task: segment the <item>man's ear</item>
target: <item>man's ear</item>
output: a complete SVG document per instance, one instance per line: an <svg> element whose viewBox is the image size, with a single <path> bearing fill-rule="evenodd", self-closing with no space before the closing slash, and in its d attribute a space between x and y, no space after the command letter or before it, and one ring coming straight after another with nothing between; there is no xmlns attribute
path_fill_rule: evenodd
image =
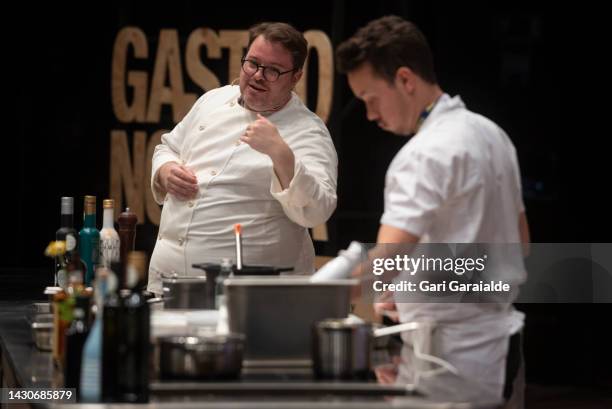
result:
<svg viewBox="0 0 612 409"><path fill-rule="evenodd" d="M301 78L303 74L303 70L301 69L297 71L293 74L293 85L294 87Z"/></svg>
<svg viewBox="0 0 612 409"><path fill-rule="evenodd" d="M410 68L405 66L402 66L397 69L395 77L395 82L396 86L403 88L407 92L411 94L414 90L416 81L416 75Z"/></svg>

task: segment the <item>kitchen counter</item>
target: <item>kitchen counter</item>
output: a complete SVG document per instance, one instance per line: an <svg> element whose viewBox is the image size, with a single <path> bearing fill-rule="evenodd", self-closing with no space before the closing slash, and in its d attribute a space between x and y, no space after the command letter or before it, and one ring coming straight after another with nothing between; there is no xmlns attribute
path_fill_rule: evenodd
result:
<svg viewBox="0 0 612 409"><path fill-rule="evenodd" d="M450 374L445 374L423 381L416 389L400 385L381 385L374 382L329 382L315 381L308 374L288 375L280 369L265 375L245 371L241 380L232 382L169 382L151 381L151 403L142 406L152 408L273 408L355 408L500 408L501 400L482 393L477 384ZM51 353L37 350L32 341L30 330L25 318L29 302L0 302L0 358L2 363L0 378L3 388L52 388L61 386L61 376L53 367ZM35 405L35 406L77 408L90 406L70 404ZM94 405L98 407L119 408L127 405Z"/></svg>

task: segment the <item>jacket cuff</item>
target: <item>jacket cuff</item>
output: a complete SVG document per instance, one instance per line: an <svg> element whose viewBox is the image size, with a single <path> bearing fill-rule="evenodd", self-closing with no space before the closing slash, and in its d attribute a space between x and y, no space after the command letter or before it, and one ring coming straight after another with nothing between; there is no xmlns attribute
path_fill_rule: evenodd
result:
<svg viewBox="0 0 612 409"><path fill-rule="evenodd" d="M272 174L270 192L277 200L283 204L295 207L306 207L312 199L314 186L312 184L312 180L306 175L304 165L296 158L294 168L294 175L289 185L286 189L283 189L277 176L273 169L271 170Z"/></svg>

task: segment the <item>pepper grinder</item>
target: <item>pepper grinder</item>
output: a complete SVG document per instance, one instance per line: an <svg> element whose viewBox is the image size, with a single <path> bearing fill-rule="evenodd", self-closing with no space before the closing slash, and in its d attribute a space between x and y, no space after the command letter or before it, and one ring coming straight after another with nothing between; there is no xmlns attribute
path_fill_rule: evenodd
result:
<svg viewBox="0 0 612 409"><path fill-rule="evenodd" d="M119 229L118 232L120 239L120 253L121 271L117 272L118 278L121 288L125 288L126 282L125 270L127 263L127 257L130 252L135 250L136 225L138 220L136 214L131 211L128 206L125 211L120 214L118 220Z"/></svg>

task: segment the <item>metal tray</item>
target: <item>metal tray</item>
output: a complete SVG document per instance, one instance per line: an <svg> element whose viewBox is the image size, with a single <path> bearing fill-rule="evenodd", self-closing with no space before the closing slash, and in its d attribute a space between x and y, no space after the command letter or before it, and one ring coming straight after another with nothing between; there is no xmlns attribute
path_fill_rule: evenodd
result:
<svg viewBox="0 0 612 409"><path fill-rule="evenodd" d="M241 277L225 280L225 288L227 299L229 326L230 332L241 333L246 336L245 360L290 360L302 361L311 359L311 331L314 323L327 318L342 318L348 316L350 309L350 288L358 282L354 280L338 280L312 283L308 277L282 276L278 277Z"/></svg>

